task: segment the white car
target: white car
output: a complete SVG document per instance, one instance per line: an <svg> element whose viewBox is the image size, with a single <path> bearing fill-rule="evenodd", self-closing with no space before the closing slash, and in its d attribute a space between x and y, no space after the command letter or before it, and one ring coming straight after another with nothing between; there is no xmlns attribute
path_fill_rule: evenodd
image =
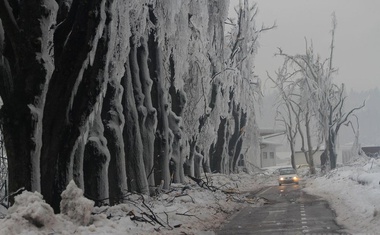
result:
<svg viewBox="0 0 380 235"><path fill-rule="evenodd" d="M278 180L279 186L280 186L285 183L292 183L299 184L299 178L296 172L293 168L289 167L285 168L280 168L279 171L279 176Z"/></svg>

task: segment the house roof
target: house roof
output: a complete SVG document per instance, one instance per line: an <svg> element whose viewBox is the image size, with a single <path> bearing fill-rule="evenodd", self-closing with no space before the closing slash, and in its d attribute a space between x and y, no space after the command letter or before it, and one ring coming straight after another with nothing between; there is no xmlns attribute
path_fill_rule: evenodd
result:
<svg viewBox="0 0 380 235"><path fill-rule="evenodd" d="M369 146L367 147L362 147L362 150L367 154L371 154L380 153L380 146Z"/></svg>
<svg viewBox="0 0 380 235"><path fill-rule="evenodd" d="M316 152L324 152L325 151L324 147L317 150L319 151ZM302 150L299 150L295 151L295 153L303 153L303 151ZM313 151L316 151L314 148Z"/></svg>
<svg viewBox="0 0 380 235"><path fill-rule="evenodd" d="M275 134L285 133L286 131L283 129L263 128L259 128L260 137L261 136L263 136Z"/></svg>
<svg viewBox="0 0 380 235"><path fill-rule="evenodd" d="M263 140L259 142L261 143L260 144L268 145L277 146L281 146L282 144L277 142L271 141Z"/></svg>

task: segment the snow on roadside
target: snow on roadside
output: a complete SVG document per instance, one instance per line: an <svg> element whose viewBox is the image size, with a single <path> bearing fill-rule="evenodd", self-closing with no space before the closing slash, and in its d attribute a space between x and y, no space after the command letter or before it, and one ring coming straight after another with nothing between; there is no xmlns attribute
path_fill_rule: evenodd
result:
<svg viewBox="0 0 380 235"><path fill-rule="evenodd" d="M304 189L307 193L319 196L327 200L332 208L337 213L337 223L345 227L352 233L377 234L380 227L380 165L380 160L362 157L349 165L337 168L324 176L307 179L306 186Z"/></svg>
<svg viewBox="0 0 380 235"><path fill-rule="evenodd" d="M71 222L64 219L60 215L55 215L52 208L43 200L42 195L36 192L32 193L33 192L24 191L23 193L15 197L15 203L8 211L8 215L4 219L0 220L0 235L13 235L24 234L33 235L48 234L57 230L62 230L62 234L70 234L65 231L66 227L72 227L73 225ZM47 227L51 231L44 231Z"/></svg>
<svg viewBox="0 0 380 235"><path fill-rule="evenodd" d="M272 174L264 172L254 174L248 174L244 173L228 175L218 174L211 174L203 179L208 185L218 189L214 192L201 187L189 179L186 184L173 184L169 192L163 192L155 197L149 197L133 194L127 196L126 203L110 207L92 207L93 203L82 196L83 192L71 182L63 194L65 199L61 206L64 212L63 214L54 214L52 209L43 199L39 193L24 192L16 198L17 203L8 210L8 214L4 219L0 219L0 235L18 235L81 234L85 235L90 234L188 234L210 234L220 226L228 216L244 206L261 206L260 200L252 200L245 198L246 194L242 193L247 191L258 190L263 184L276 182ZM89 215L89 210L93 212Z"/></svg>
<svg viewBox="0 0 380 235"><path fill-rule="evenodd" d="M61 195L62 199L60 203L61 213L62 214L68 217L69 220L76 224L81 225L87 225L90 223L91 215L94 206L94 202L88 199L83 196L83 190L79 189L76 185L72 179L66 189Z"/></svg>
<svg viewBox="0 0 380 235"><path fill-rule="evenodd" d="M230 215L245 206L261 206L260 200L249 200L245 192L257 190L266 185L276 185L276 178L275 169L270 169L254 174L234 174L230 175L212 174L203 179L208 185L220 189L214 192L201 187L189 179L186 184L173 184L170 191L161 193L155 197L149 197L133 194L127 196L126 203L110 207L92 207L92 202L84 198L81 192L72 182L67 189L65 196L68 200L64 203L66 214L55 214L39 193L25 192L17 197L16 204L10 208L4 219L0 219L0 235L22 235L79 234L83 235L108 234L122 235L127 234L212 234L226 219ZM306 178L306 183L304 191L321 197L328 201L337 214L337 223L347 228L350 233L376 234L380 225L380 184L380 160L362 157L348 166L340 167L323 176ZM304 169L298 169L302 176ZM141 222L146 220L151 222Z"/></svg>

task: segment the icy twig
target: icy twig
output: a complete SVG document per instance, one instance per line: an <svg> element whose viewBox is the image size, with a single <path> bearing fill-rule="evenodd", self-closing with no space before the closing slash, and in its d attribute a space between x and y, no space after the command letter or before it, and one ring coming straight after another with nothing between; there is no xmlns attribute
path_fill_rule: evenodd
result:
<svg viewBox="0 0 380 235"><path fill-rule="evenodd" d="M20 193L24 191L25 189L26 188L22 187L20 188L14 192L10 194L5 196L0 200L0 204L7 208L8 208L8 206L2 203L4 202L4 201L10 197L11 197Z"/></svg>
<svg viewBox="0 0 380 235"><path fill-rule="evenodd" d="M186 214L188 211L184 213L176 213L176 215L180 215L185 216L194 217L200 220L202 220L200 218L195 215L187 214Z"/></svg>

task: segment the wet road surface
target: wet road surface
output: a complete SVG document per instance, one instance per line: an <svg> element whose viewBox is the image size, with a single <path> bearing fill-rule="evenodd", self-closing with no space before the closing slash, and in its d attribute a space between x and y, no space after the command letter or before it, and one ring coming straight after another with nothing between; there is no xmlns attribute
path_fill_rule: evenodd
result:
<svg viewBox="0 0 380 235"><path fill-rule="evenodd" d="M302 186L296 185L284 185L280 186L273 186L265 188L258 192L250 194L250 197L261 197L267 200L267 204L261 207L247 207L243 209L235 215L225 224L221 227L219 231L215 231L216 235L255 234L347 234L341 227L336 224L334 212L330 209L327 202L317 197L309 195L300 190Z"/></svg>

